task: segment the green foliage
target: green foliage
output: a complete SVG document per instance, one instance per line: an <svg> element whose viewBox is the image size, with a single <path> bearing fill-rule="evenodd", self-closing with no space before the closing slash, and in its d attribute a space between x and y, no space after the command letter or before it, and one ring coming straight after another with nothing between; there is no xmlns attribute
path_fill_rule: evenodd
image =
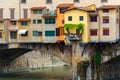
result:
<svg viewBox="0 0 120 80"><path fill-rule="evenodd" d="M65 23L64 28L68 29L73 28L76 26L73 24L66 24Z"/></svg>
<svg viewBox="0 0 120 80"><path fill-rule="evenodd" d="M101 60L101 52L97 50L95 56L94 54L94 58L97 64L100 64Z"/></svg>
<svg viewBox="0 0 120 80"><path fill-rule="evenodd" d="M84 30L83 26L85 26L81 23L79 24L66 24L65 23L64 28L66 28L67 32L70 33L69 30L70 29L76 27L78 28L75 28L79 31L78 32L82 34Z"/></svg>
<svg viewBox="0 0 120 80"><path fill-rule="evenodd" d="M78 31L82 34L84 30L83 26L85 26L81 23L77 25L77 27Z"/></svg>

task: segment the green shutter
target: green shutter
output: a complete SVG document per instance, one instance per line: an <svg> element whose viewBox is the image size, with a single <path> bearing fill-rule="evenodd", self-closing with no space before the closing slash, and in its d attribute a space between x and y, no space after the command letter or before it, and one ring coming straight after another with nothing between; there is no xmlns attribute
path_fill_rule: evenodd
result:
<svg viewBox="0 0 120 80"><path fill-rule="evenodd" d="M55 36L55 31L45 31L45 36Z"/></svg>

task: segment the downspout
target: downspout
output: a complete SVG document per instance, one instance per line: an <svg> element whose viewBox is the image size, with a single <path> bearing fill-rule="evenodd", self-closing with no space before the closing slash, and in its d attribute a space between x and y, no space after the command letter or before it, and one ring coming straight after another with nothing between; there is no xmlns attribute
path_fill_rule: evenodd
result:
<svg viewBox="0 0 120 80"><path fill-rule="evenodd" d="M21 17L21 0L19 0L19 20Z"/></svg>

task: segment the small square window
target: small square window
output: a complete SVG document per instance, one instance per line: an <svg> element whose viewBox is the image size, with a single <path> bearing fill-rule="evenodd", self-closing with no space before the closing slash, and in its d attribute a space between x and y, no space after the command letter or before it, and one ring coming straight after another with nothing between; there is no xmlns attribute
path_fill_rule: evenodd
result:
<svg viewBox="0 0 120 80"><path fill-rule="evenodd" d="M68 21L72 21L72 16L68 16Z"/></svg>
<svg viewBox="0 0 120 80"><path fill-rule="evenodd" d="M103 35L109 35L109 28L103 28Z"/></svg>
<svg viewBox="0 0 120 80"><path fill-rule="evenodd" d="M109 9L103 9L104 14L105 13L108 13L109 11Z"/></svg>
<svg viewBox="0 0 120 80"><path fill-rule="evenodd" d="M42 23L42 20L40 19L38 19L37 23L40 24Z"/></svg>
<svg viewBox="0 0 120 80"><path fill-rule="evenodd" d="M109 23L109 16L103 16L103 23Z"/></svg>
<svg viewBox="0 0 120 80"><path fill-rule="evenodd" d="M84 17L83 16L79 16L79 20L82 21L84 20Z"/></svg>
<svg viewBox="0 0 120 80"><path fill-rule="evenodd" d="M21 26L27 26L27 21L22 21L21 24Z"/></svg>
<svg viewBox="0 0 120 80"><path fill-rule="evenodd" d="M97 16L92 16L90 17L91 21L92 22L97 22Z"/></svg>
<svg viewBox="0 0 120 80"><path fill-rule="evenodd" d="M16 23L18 22L14 21L9 22L12 24L10 25L16 25Z"/></svg>
<svg viewBox="0 0 120 80"><path fill-rule="evenodd" d="M10 31L10 38L12 39L16 39L17 37L17 31Z"/></svg>
<svg viewBox="0 0 120 80"><path fill-rule="evenodd" d="M64 20L62 20L62 24L64 24Z"/></svg>
<svg viewBox="0 0 120 80"><path fill-rule="evenodd" d="M33 24L36 24L36 20L33 20Z"/></svg>
<svg viewBox="0 0 120 80"><path fill-rule="evenodd" d="M74 0L74 3L79 3L81 1L77 0Z"/></svg>
<svg viewBox="0 0 120 80"><path fill-rule="evenodd" d="M90 32L91 36L96 36L97 34L97 29L91 29Z"/></svg>
<svg viewBox="0 0 120 80"><path fill-rule="evenodd" d="M22 1L20 2L25 4L26 2L26 0L20 0Z"/></svg>
<svg viewBox="0 0 120 80"><path fill-rule="evenodd" d="M108 0L101 0L102 3L104 3L108 2Z"/></svg>
<svg viewBox="0 0 120 80"><path fill-rule="evenodd" d="M52 0L46 0L47 5L48 4L51 4L52 2Z"/></svg>

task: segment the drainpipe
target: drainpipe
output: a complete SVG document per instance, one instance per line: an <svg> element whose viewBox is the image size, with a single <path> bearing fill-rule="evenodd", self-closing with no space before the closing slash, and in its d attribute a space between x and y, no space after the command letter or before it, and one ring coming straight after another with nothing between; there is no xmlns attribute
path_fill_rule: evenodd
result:
<svg viewBox="0 0 120 80"><path fill-rule="evenodd" d="M19 0L19 18L21 18L21 0Z"/></svg>

